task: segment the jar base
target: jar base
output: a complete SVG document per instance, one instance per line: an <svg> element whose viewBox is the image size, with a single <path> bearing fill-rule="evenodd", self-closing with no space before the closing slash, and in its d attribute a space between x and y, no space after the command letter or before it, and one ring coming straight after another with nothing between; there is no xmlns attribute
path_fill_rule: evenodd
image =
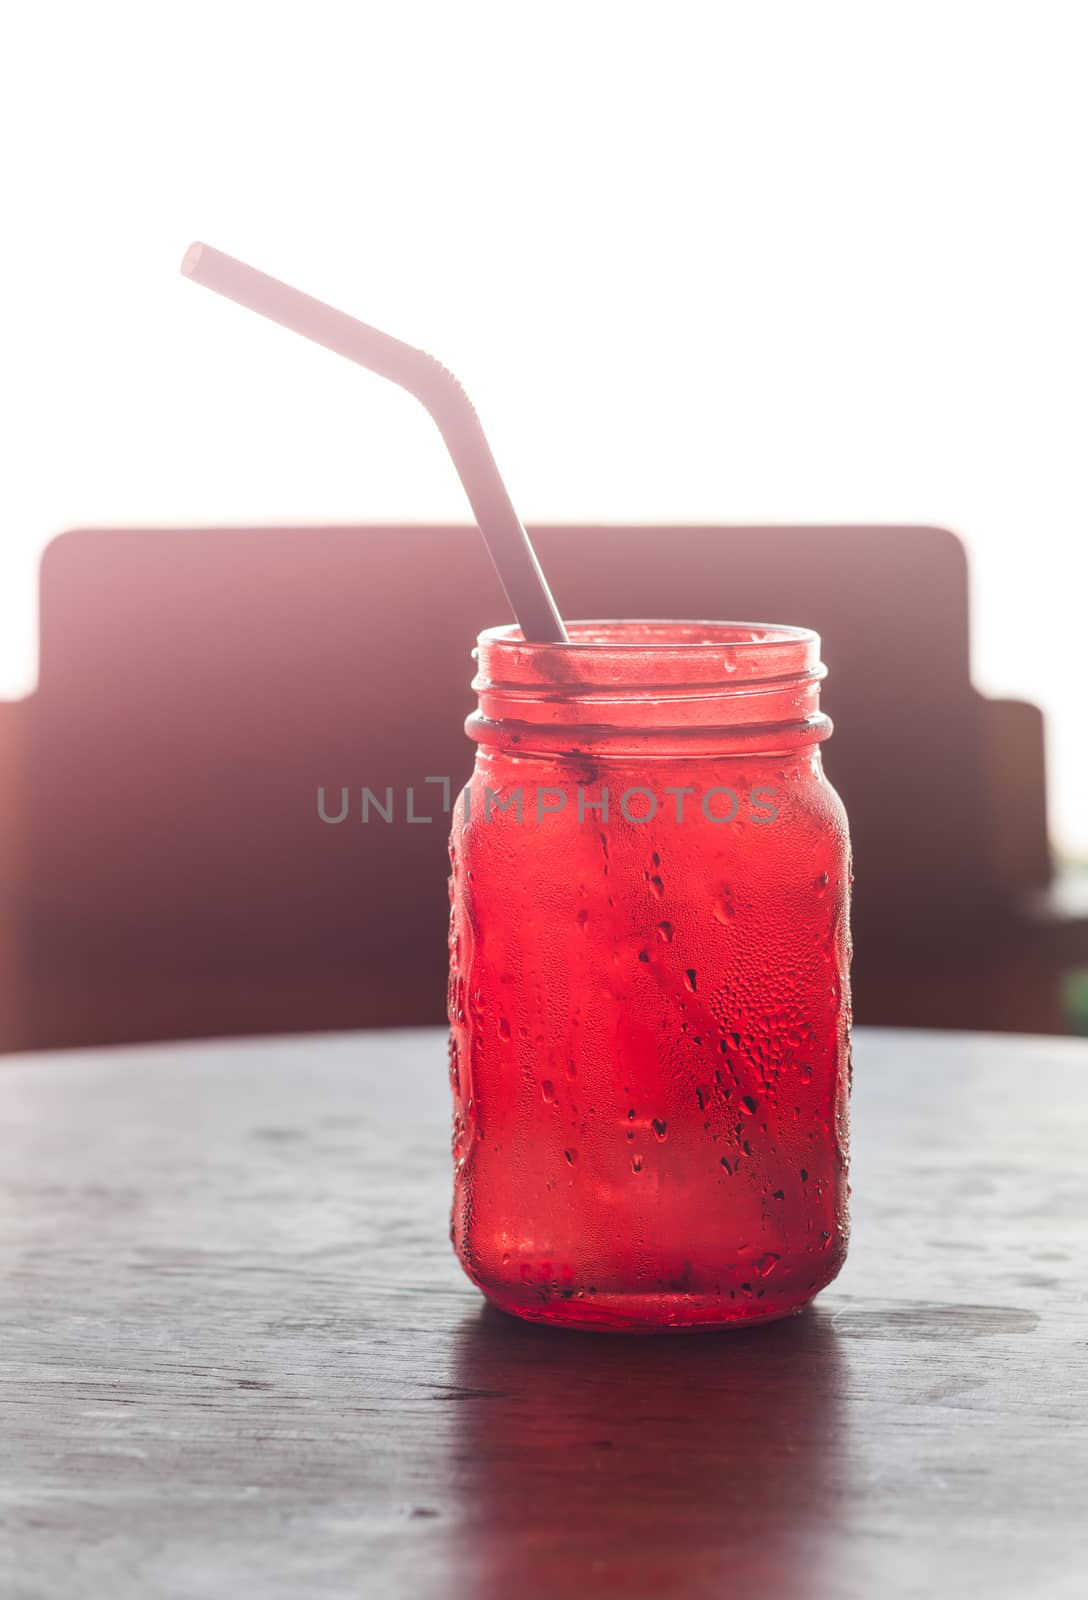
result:
<svg viewBox="0 0 1088 1600"><path fill-rule="evenodd" d="M482 1290L489 1302L505 1314L522 1320L580 1332L649 1335L730 1331L781 1320L800 1314L811 1303L820 1289L814 1290L804 1299L740 1304L731 1300L724 1307L721 1298L680 1294L640 1295L599 1295L542 1299L538 1296L488 1288Z"/></svg>

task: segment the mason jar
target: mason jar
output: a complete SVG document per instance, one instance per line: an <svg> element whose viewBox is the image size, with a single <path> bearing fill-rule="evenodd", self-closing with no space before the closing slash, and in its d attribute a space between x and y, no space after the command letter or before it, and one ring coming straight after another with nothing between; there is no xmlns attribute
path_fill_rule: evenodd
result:
<svg viewBox="0 0 1088 1600"><path fill-rule="evenodd" d="M844 807L823 773L820 747L832 728L819 709L820 638L808 629L735 622L594 621L569 624L570 644L526 644L515 627L491 628L478 638L477 709L465 726L477 746L473 777L452 808L449 1014L454 1156L453 1243L468 1277L501 1309L532 1320L597 1330L660 1331L745 1325L797 1312L840 1271L847 1245L848 1106L850 1079L850 851Z"/></svg>

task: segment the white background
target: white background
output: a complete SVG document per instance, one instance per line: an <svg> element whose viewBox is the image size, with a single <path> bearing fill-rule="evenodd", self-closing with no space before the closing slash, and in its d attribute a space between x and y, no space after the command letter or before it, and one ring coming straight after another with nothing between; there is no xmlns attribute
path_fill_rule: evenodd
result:
<svg viewBox="0 0 1088 1600"><path fill-rule="evenodd" d="M191 238L203 238L436 353L466 381L525 519L939 522L957 530L973 558L974 679L984 691L1032 697L1048 711L1053 830L1064 849L1088 856L1088 757L1084 751L1088 376L1085 7L1077 1L739 4L586 0L420 3L38 3L5 28L0 84L3 149L0 693L22 694L34 681L36 560L51 535L72 524L467 518L461 491L430 423L410 398L180 279L177 263Z"/></svg>

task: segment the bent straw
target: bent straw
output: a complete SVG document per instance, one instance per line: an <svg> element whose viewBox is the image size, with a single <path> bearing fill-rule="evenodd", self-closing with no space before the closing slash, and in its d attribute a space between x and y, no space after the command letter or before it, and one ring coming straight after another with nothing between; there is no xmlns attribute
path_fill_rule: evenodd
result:
<svg viewBox="0 0 1088 1600"><path fill-rule="evenodd" d="M183 275L400 385L420 400L438 426L460 478L499 577L526 641L568 643L568 636L532 546L502 480L474 407L454 375L427 353L359 321L199 241L187 249L181 267Z"/></svg>

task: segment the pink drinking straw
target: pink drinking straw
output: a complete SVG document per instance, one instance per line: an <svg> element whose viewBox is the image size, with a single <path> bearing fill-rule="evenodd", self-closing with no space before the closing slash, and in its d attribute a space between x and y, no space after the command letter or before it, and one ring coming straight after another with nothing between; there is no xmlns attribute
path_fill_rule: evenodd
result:
<svg viewBox="0 0 1088 1600"><path fill-rule="evenodd" d="M182 274L405 388L424 405L441 432L524 638L530 642L568 643L567 633L530 541L507 492L475 410L456 377L427 352L407 344L285 284L199 241L188 248L181 264Z"/></svg>

